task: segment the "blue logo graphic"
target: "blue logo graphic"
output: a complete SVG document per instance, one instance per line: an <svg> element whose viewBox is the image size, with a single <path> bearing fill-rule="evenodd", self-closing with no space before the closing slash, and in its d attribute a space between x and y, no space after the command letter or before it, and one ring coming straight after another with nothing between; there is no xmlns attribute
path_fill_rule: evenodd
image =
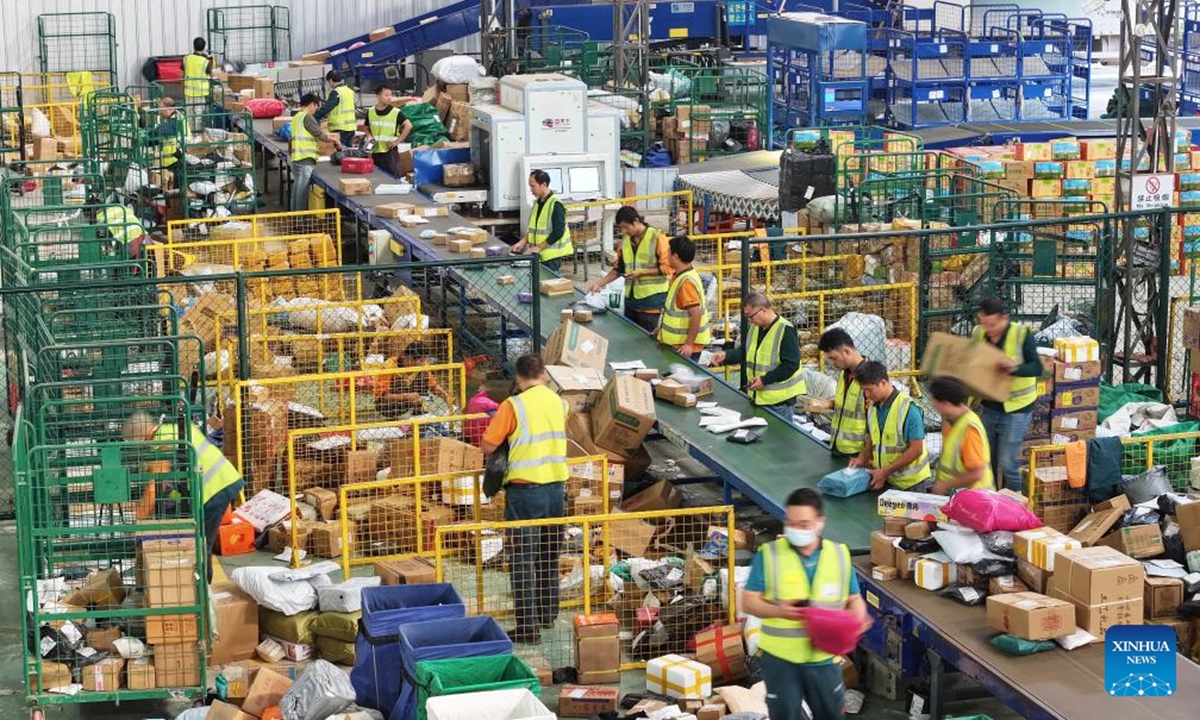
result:
<svg viewBox="0 0 1200 720"><path fill-rule="evenodd" d="M1145 625L1121 625L1109 628L1105 635L1105 683L1107 691L1111 696L1126 697L1164 697L1173 695L1176 689L1176 650L1177 634L1171 626Z"/></svg>

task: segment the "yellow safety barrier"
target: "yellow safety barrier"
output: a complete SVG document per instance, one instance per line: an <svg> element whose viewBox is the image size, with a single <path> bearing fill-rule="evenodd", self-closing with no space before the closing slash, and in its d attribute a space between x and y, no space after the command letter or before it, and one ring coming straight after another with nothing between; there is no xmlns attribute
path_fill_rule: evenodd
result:
<svg viewBox="0 0 1200 720"><path fill-rule="evenodd" d="M208 239L279 239L291 236L325 234L337 241L339 257L342 237L340 212L335 208L327 209L269 213L228 217L195 218L169 221L167 231L167 243L172 244Z"/></svg>
<svg viewBox="0 0 1200 720"><path fill-rule="evenodd" d="M393 458L398 454L406 457L393 464L399 465L411 458L414 469L410 475L393 469L390 479L344 484L338 490L339 514L345 551L342 556L343 573L348 578L354 566L414 557L432 557L436 529L462 523L497 522L504 520L505 495L488 498L483 497L483 455L479 449L456 440L444 447L446 438L421 438L414 428L411 447L402 442L393 447ZM593 508L577 508L575 514L605 515L608 510L608 461L603 455L568 459L573 478L583 475L599 475L601 505ZM421 441L435 446L438 458L427 458L426 462L452 463L475 466L424 475L420 469ZM443 452L462 454L451 457Z"/></svg>
<svg viewBox="0 0 1200 720"><path fill-rule="evenodd" d="M721 560L704 560L697 554L709 543L723 544L731 551L737 538L733 508L728 506L709 507L531 520L469 523L436 527L434 534L434 556L438 581L453 584L473 614L524 618L537 617L532 626L541 628L541 643L532 647L529 656L553 668L572 664L573 632L570 614L617 613L623 634L621 670L643 667L645 660L667 653L684 653L694 633L713 623L732 624L737 611L733 552L721 550ZM646 605L647 590L662 598L656 613ZM563 609L573 611L560 619Z"/></svg>
<svg viewBox="0 0 1200 720"><path fill-rule="evenodd" d="M35 147L35 154L41 159L52 160L58 157L79 158L83 152L79 109L85 99L96 92L112 90L110 75L106 72L75 72L21 73L21 105L27 126L26 141L32 138L35 144L44 142L53 143L53 153L47 148ZM8 122L7 118L2 130L10 146L19 145L20 129L12 122ZM48 123L50 136L34 137L31 132L35 126L36 113L42 115ZM0 93L7 97L15 97L16 85L0 84Z"/></svg>

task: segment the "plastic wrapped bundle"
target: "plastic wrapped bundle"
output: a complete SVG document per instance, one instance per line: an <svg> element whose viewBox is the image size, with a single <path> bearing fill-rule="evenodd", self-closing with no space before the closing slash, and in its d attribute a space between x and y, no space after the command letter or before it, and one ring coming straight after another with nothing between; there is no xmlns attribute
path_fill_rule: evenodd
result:
<svg viewBox="0 0 1200 720"><path fill-rule="evenodd" d="M818 489L825 494L841 498L847 498L867 491L870 481L870 474L867 470L860 468L846 468L842 470L833 471L822 477L818 484Z"/></svg>
<svg viewBox="0 0 1200 720"><path fill-rule="evenodd" d="M307 666L303 672L282 697L280 706L284 720L325 720L330 716L344 711L354 705L355 690L347 675L329 662L322 660L317 660Z"/></svg>

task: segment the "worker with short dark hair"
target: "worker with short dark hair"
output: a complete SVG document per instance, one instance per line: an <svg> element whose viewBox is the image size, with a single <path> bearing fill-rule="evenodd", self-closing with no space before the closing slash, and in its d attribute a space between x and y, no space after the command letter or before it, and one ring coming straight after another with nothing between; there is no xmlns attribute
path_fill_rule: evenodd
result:
<svg viewBox="0 0 1200 720"><path fill-rule="evenodd" d="M367 113L367 136L374 141L372 157L376 166L395 177L401 177L400 159L397 146L406 140L412 129L412 124L399 109L391 105L393 93L390 87L384 86L377 90L376 103Z"/></svg>
<svg viewBox="0 0 1200 720"><path fill-rule="evenodd" d="M931 493L946 495L958 489L995 489L989 448L986 431L979 417L968 407L969 391L962 382L954 378L938 376L932 379L928 386L934 409L941 415L943 422L943 436L942 449L934 471L934 482Z"/></svg>
<svg viewBox="0 0 1200 720"><path fill-rule="evenodd" d="M654 332L659 324L673 272L669 258L669 241L666 235L648 224L633 206L623 206L616 211L615 222L616 229L621 235L620 251L616 255L612 269L589 287L589 293L597 293L606 286L621 277L625 278L624 316L648 332Z"/></svg>
<svg viewBox="0 0 1200 720"><path fill-rule="evenodd" d="M338 148L343 146L338 138L323 131L314 114L320 101L317 95L308 92L300 99L300 108L292 118L290 125L291 133L290 162L292 182L291 211L299 211L308 209L308 198L311 176L320 157L318 141L322 139L333 142Z"/></svg>
<svg viewBox="0 0 1200 720"><path fill-rule="evenodd" d="M856 369L856 379L872 406L868 413L868 430L866 443L858 456L850 460L849 466L867 468L871 473L870 489L881 491L886 483L898 489L925 493L932 484L929 459L925 447L925 433L923 416L919 408L906 393L893 386L883 363L876 361L866 361Z"/></svg>
<svg viewBox="0 0 1200 720"><path fill-rule="evenodd" d="M485 431L480 447L489 456L508 442L508 465L504 480L505 520L537 520L563 517L565 513L565 482L568 477L566 424L568 404L548 387L545 365L540 355L528 354L518 358L516 364L516 384L518 393L503 401ZM560 525L509 528L505 543L509 559L517 627L508 634L514 643L533 644L540 642L541 630L553 627L559 612L560 599L558 567L564 528Z"/></svg>
<svg viewBox="0 0 1200 720"><path fill-rule="evenodd" d="M530 216L526 235L511 247L514 253L537 253L542 266L559 275L563 258L572 255L574 251L570 230L567 223L565 206L550 186L550 176L546 171L538 169L531 172L528 181L528 187L536 202Z"/></svg>
<svg viewBox="0 0 1200 720"><path fill-rule="evenodd" d="M749 576L743 590L741 610L762 620L760 639L762 677L766 685L766 702L771 720L799 720L806 717L803 707L807 702L813 720L839 720L843 718L844 692L841 669L833 655L817 650L809 639L804 621L806 606L849 611L857 615L864 629L871 623L850 558L848 546L823 537L826 522L821 494L810 487L792 491L786 502L783 536L760 547L753 560Z"/></svg>
<svg viewBox="0 0 1200 720"><path fill-rule="evenodd" d="M1037 397L1037 381L1043 371L1033 332L1026 326L1012 323L1008 308L999 298L986 298L981 302L977 314L978 324L973 328L971 338L985 341L1004 352L1007 357L999 363L999 369L1013 377L1009 399L1004 402L982 400L980 417L987 432L989 445L993 452L991 464L994 472L1010 490L1021 492L1023 485L1019 466L1020 450L1032 421L1032 407Z"/></svg>
<svg viewBox="0 0 1200 720"><path fill-rule="evenodd" d="M753 291L743 300L743 314L749 325L745 354L739 346L727 351L716 350L713 354L713 365L738 364L745 359L747 363L747 391L756 405L775 410L791 423L797 398L807 392L801 360L798 334L794 326L775 311L769 298L763 292Z"/></svg>
<svg viewBox="0 0 1200 720"><path fill-rule="evenodd" d="M838 371L830 444L833 455L848 458L857 456L867 439L867 417L865 397L854 373L865 359L857 350L851 336L843 328L829 328L819 339L818 348Z"/></svg>
<svg viewBox="0 0 1200 720"><path fill-rule="evenodd" d="M660 342L671 347L681 354L693 360L698 360L702 350L712 341L708 310L702 280L692 265L695 255L695 247L693 241L685 235L677 235L669 241L669 259L674 275L666 296L665 305L657 335Z"/></svg>
<svg viewBox="0 0 1200 720"><path fill-rule="evenodd" d="M355 92L345 84L341 75L333 69L326 74L329 93L325 101L315 113L315 117L318 122L328 118L327 126L329 131L338 133L342 145L348 147L352 144L357 128L357 122L355 110Z"/></svg>
<svg viewBox="0 0 1200 720"><path fill-rule="evenodd" d="M170 171L173 187L179 187L178 179L179 161L182 155L182 148L187 130L185 118L175 106L175 102L170 96L164 96L158 100L158 120L150 135L159 142L160 150L160 168Z"/></svg>
<svg viewBox="0 0 1200 720"><path fill-rule="evenodd" d="M206 52L207 43L201 36L193 39L193 52L184 56L182 61L184 94L185 103L193 113L193 131L199 132L201 119L207 111L212 99L212 74L214 67L213 57Z"/></svg>

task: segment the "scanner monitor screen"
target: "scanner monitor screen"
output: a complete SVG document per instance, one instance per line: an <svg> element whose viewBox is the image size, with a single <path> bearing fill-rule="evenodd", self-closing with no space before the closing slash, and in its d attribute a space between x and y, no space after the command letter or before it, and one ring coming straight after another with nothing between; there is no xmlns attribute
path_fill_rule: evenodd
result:
<svg viewBox="0 0 1200 720"><path fill-rule="evenodd" d="M560 195L564 193L563 171L561 167L547 167L539 169L544 170L549 176L550 180L549 185L553 192Z"/></svg>
<svg viewBox="0 0 1200 720"><path fill-rule="evenodd" d="M601 191L601 178L599 166L593 165L579 166L569 168L570 191L573 196L588 195L598 195Z"/></svg>

